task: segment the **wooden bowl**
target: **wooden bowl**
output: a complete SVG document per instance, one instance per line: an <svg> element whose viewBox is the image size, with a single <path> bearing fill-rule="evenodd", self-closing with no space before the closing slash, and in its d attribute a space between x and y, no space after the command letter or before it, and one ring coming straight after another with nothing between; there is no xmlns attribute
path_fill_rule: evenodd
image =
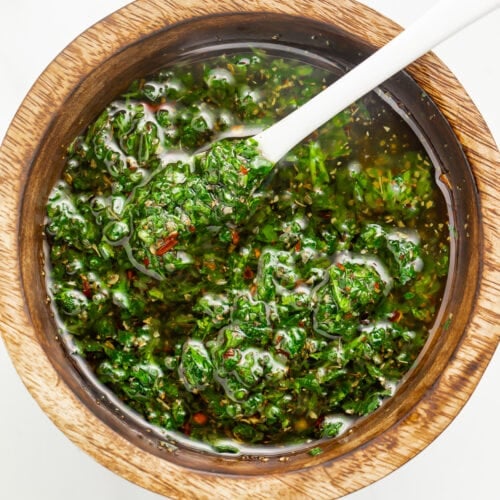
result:
<svg viewBox="0 0 500 500"><path fill-rule="evenodd" d="M260 41L307 48L353 65L398 32L398 27L355 1L298 0L289 6L276 2L245 2L222 0L210 7L200 0L138 0L86 31L59 55L35 84L14 119L0 151L0 171L2 175L2 258L0 262L0 303L2 334L20 376L45 412L79 446L115 472L151 490L172 497L229 498L295 496L327 499L344 495L377 480L406 462L434 439L458 413L474 389L498 343L498 280L495 224L498 218L495 196L499 176L494 166L499 163L500 155L478 111L448 69L434 55L428 55L408 69L420 88L405 74L398 75L384 86L416 128L434 161L441 165L451 188L448 193L457 237L452 250L452 272L447 287L447 302L419 361L393 398L378 411L357 423L348 433L324 445L324 453L312 458L306 450L272 457L231 457L203 454L182 446L176 449L102 393L82 368L73 362L62 347L47 304L43 271L42 230L46 197L64 167L63 153L68 143L131 79L148 73L188 51L224 43ZM300 18L305 11L309 19Z"/></svg>

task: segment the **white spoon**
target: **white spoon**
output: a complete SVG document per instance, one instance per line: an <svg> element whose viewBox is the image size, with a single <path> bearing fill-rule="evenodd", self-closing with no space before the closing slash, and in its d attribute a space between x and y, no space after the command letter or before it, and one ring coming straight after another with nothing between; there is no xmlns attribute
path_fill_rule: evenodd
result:
<svg viewBox="0 0 500 500"><path fill-rule="evenodd" d="M309 101L280 121L254 136L262 156L274 163L278 161L298 143L326 122L358 99L440 43L468 25L492 11L500 6L500 0L441 0L391 41Z"/></svg>

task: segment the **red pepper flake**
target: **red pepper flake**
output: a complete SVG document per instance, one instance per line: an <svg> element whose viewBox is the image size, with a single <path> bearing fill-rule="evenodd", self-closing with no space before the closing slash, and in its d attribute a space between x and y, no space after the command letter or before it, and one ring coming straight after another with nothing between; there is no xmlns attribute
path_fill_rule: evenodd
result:
<svg viewBox="0 0 500 500"><path fill-rule="evenodd" d="M376 292L380 292L380 286L379 282L375 282L374 284L374 288Z"/></svg>
<svg viewBox="0 0 500 500"><path fill-rule="evenodd" d="M181 427L182 432L186 435L189 436L191 433L191 425L189 422L185 422Z"/></svg>
<svg viewBox="0 0 500 500"><path fill-rule="evenodd" d="M215 262L211 261L206 261L204 266L212 271L214 271L216 268L217 267Z"/></svg>
<svg viewBox="0 0 500 500"><path fill-rule="evenodd" d="M276 349L276 352L281 355L287 358L290 358L290 353L284 350L280 349Z"/></svg>
<svg viewBox="0 0 500 500"><path fill-rule="evenodd" d="M156 254L157 256L161 256L163 255L175 247L178 243L178 232L173 232L165 238L163 244L156 250Z"/></svg>
<svg viewBox="0 0 500 500"><path fill-rule="evenodd" d="M197 230L196 229L194 225L190 225L188 228L188 230L192 233L193 233Z"/></svg>
<svg viewBox="0 0 500 500"><path fill-rule="evenodd" d="M240 236L238 232L236 230L232 230L231 232L232 242L233 245L237 245L238 244L240 240Z"/></svg>
<svg viewBox="0 0 500 500"><path fill-rule="evenodd" d="M397 310L395 310L391 315L389 318L389 321L394 322L398 322L401 320L402 316L403 315L401 311Z"/></svg>
<svg viewBox="0 0 500 500"><path fill-rule="evenodd" d="M243 272L243 277L248 280L253 279L255 275L254 271L248 266L246 266Z"/></svg>
<svg viewBox="0 0 500 500"><path fill-rule="evenodd" d="M162 102L157 103L149 102L144 102L144 104L148 110L154 113L160 109L164 103Z"/></svg>
<svg viewBox="0 0 500 500"><path fill-rule="evenodd" d="M90 299L92 296L92 291L89 283L87 279L83 277L82 282L82 292L86 297Z"/></svg>
<svg viewBox="0 0 500 500"><path fill-rule="evenodd" d="M135 274L133 270L129 269L128 271L127 269L127 277L129 281L133 281L131 280L135 279Z"/></svg>
<svg viewBox="0 0 500 500"><path fill-rule="evenodd" d="M248 167L247 169L242 163L240 166L240 173L244 175L246 175L249 171Z"/></svg>
<svg viewBox="0 0 500 500"><path fill-rule="evenodd" d="M342 271L345 271L345 266L343 264L339 263L338 264L337 262L336 267Z"/></svg>
<svg viewBox="0 0 500 500"><path fill-rule="evenodd" d="M259 258L261 254L261 250L259 248L255 248L254 250L254 254L257 259Z"/></svg>
<svg viewBox="0 0 500 500"><path fill-rule="evenodd" d="M227 359L234 356L234 350L233 348L229 348L224 354L223 357L225 359Z"/></svg>
<svg viewBox="0 0 500 500"><path fill-rule="evenodd" d="M201 412L199 412L193 415L193 420L196 424L200 425L204 425L208 422L208 418L207 415Z"/></svg>
<svg viewBox="0 0 500 500"><path fill-rule="evenodd" d="M148 257L145 257L143 260L143 265L147 268L149 267L150 263L150 261Z"/></svg>
<svg viewBox="0 0 500 500"><path fill-rule="evenodd" d="M325 419L325 417L324 416L319 416L315 422L314 426L317 428L319 428L323 423Z"/></svg>
<svg viewBox="0 0 500 500"><path fill-rule="evenodd" d="M256 294L257 290L257 285L255 283L250 286L250 291L249 289L251 296L254 296Z"/></svg>
<svg viewBox="0 0 500 500"><path fill-rule="evenodd" d="M301 242L300 240L295 244L295 248L294 246L296 252L299 252L301 249Z"/></svg>

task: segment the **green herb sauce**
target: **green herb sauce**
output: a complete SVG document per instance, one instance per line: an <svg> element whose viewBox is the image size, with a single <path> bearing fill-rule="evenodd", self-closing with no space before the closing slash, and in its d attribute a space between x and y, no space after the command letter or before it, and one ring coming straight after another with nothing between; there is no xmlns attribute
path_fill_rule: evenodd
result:
<svg viewBox="0 0 500 500"><path fill-rule="evenodd" d="M203 155L191 154L236 124L267 126L305 102L335 78L328 70L305 62L255 51L188 62L133 83L126 93L114 102L69 146L65 171L48 199L46 231L49 251L49 291L63 331L103 384L153 425L209 444L218 452L237 452L239 444L286 444L333 437L344 431L353 418L374 412L415 362L432 326L442 298L449 257L447 209L428 156L404 120L373 94L347 109L290 152L276 167L259 157L252 141L222 141Z"/></svg>

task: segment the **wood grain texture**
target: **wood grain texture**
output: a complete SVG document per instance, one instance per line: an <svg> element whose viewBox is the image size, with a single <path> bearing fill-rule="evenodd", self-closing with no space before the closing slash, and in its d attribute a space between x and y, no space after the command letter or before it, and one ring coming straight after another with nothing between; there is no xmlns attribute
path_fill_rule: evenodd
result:
<svg viewBox="0 0 500 500"><path fill-rule="evenodd" d="M332 23L378 47L399 31L398 26L353 0L298 0L289 4L270 0L220 0L209 6L202 0L138 0L89 29L62 52L37 81L18 112L0 150L0 226L3 236L0 242L0 321L1 333L18 372L26 385L45 412L70 439L107 467L130 480L154 491L173 498L304 498L329 499L342 496L381 478L406 462L431 442L453 419L473 392L499 341L498 313L500 304L499 236L497 225L500 216L498 195L500 155L488 129L472 102L455 78L436 56L429 54L410 67L409 72L438 105L451 124L472 167L479 191L482 218L481 237L477 249L482 275L473 312L466 330L445 369L429 390L386 431L373 437L363 446L349 448L329 462L302 469L265 474L258 477L215 474L188 469L138 447L103 423L76 395L61 377L34 327L38 323L26 306L19 261L20 243L28 229L19 225L24 190L32 159L41 152L38 145L52 125L53 112L74 93L85 91L78 86L83 74L94 71L123 47L168 25L208 13L267 11L301 15ZM75 119L70 108L65 118L69 124ZM51 180L49 174L41 183Z"/></svg>

